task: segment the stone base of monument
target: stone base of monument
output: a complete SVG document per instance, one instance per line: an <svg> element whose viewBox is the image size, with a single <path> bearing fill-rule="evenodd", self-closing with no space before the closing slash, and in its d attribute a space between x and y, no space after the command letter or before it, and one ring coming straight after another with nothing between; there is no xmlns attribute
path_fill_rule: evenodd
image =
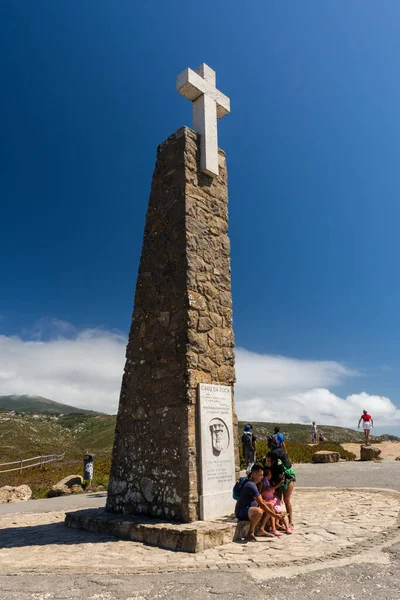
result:
<svg viewBox="0 0 400 600"><path fill-rule="evenodd" d="M192 553L202 552L211 548L239 540L247 535L249 522L238 522L233 516L206 521L200 521L188 523L176 523L147 518L142 518L134 516L109 513L104 509L88 509L74 512L66 513L65 525L77 529L81 529L96 533L110 535L121 539L139 542L166 549Z"/></svg>

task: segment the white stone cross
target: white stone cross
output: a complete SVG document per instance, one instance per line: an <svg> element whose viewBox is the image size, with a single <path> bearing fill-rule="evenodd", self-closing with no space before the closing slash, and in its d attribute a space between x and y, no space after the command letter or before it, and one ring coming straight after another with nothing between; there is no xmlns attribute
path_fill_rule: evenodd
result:
<svg viewBox="0 0 400 600"><path fill-rule="evenodd" d="M230 99L219 91L216 87L216 72L204 63L195 70L187 69L177 77L177 91L193 102L193 129L200 134L200 170L212 177L218 176L218 148L217 119L221 118L230 112Z"/></svg>

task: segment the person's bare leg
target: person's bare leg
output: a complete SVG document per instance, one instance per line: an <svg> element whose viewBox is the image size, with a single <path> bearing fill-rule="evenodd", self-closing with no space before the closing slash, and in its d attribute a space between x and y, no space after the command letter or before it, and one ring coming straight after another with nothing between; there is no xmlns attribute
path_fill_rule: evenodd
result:
<svg viewBox="0 0 400 600"><path fill-rule="evenodd" d="M284 495L281 489L277 489L275 492L276 498L277 496L282 503L284 500ZM281 521L277 519L275 524L277 529L282 529Z"/></svg>
<svg viewBox="0 0 400 600"><path fill-rule="evenodd" d="M270 519L272 519L271 515L269 513L265 512L261 520L257 535L263 534L261 535L265 536L269 534L268 533L265 528Z"/></svg>
<svg viewBox="0 0 400 600"><path fill-rule="evenodd" d="M293 511L292 507L291 498L294 487L294 483L290 482L288 487L286 491L284 493L284 500L288 514L289 521L289 525L292 529L293 525Z"/></svg>
<svg viewBox="0 0 400 600"><path fill-rule="evenodd" d="M263 515L263 510L257 507L251 507L249 510L248 517L249 515L250 524L249 537L254 535L255 529L257 525L261 519Z"/></svg>
<svg viewBox="0 0 400 600"><path fill-rule="evenodd" d="M287 516L285 515L283 520L282 521L283 525L284 525L286 531L290 526L289 523L289 520Z"/></svg>
<svg viewBox="0 0 400 600"><path fill-rule="evenodd" d="M366 442L367 446L369 444L370 430L368 429L365 430L366 436Z"/></svg>

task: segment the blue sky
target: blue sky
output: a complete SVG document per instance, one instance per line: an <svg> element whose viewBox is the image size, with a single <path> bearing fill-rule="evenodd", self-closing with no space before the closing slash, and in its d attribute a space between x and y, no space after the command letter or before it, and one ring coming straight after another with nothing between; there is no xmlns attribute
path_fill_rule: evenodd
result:
<svg viewBox="0 0 400 600"><path fill-rule="evenodd" d="M147 201L157 145L182 125L191 125L191 104L175 92L175 78L183 69L205 62L216 69L218 89L230 96L232 111L219 125L220 144L228 159L235 331L237 345L253 354L341 364L347 371L320 385L343 398L360 392L387 397L400 407L398 341L400 337L400 280L398 276L400 205L400 180L398 174L400 154L399 4L387 1L345 0L231 3L181 1L140 4L130 0L102 1L3 0L0 4L0 68L2 73L0 166L1 180L0 265L1 269L0 334L27 341L42 323L71 323L63 332L68 339L88 330L119 331L126 335L129 325Z"/></svg>

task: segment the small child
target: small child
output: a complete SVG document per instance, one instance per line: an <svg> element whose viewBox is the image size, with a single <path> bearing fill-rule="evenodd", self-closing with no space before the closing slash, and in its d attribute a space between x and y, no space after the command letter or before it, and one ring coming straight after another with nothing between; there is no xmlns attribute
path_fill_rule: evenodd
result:
<svg viewBox="0 0 400 600"><path fill-rule="evenodd" d="M272 476L271 470L267 469L263 472L265 476L263 482L262 495L263 501L270 503L276 513L283 515L285 517L280 521L287 534L292 534L292 531L289 525L284 503L275 495L275 489L280 486L281 482L276 486L272 485L270 480ZM279 537L283 535L276 528L277 522L276 518L271 517L271 532L274 536Z"/></svg>

